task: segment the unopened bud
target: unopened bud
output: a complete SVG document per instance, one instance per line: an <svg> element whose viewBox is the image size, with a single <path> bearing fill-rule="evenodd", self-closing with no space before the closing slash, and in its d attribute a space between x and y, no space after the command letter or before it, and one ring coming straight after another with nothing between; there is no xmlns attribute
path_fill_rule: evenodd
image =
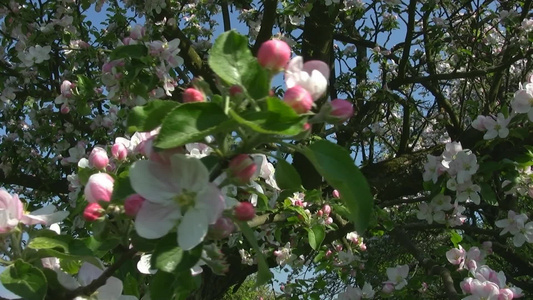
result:
<svg viewBox="0 0 533 300"><path fill-rule="evenodd" d="M239 154L232 159L229 163L228 170L230 177L234 178L238 183L243 184L248 183L255 173L257 169L257 166L249 155L245 154Z"/></svg>
<svg viewBox="0 0 533 300"><path fill-rule="evenodd" d="M215 224L209 226L209 236L214 239L223 239L227 237L234 231L235 227L234 223L229 218L225 217L222 217L217 220Z"/></svg>
<svg viewBox="0 0 533 300"><path fill-rule="evenodd" d="M100 147L94 147L89 156L89 163L94 167L99 170L103 169L108 165L109 161L109 159L106 150Z"/></svg>
<svg viewBox="0 0 533 300"><path fill-rule="evenodd" d="M331 213L331 209L332 210L330 205L326 204L325 204L322 209L325 215L329 215Z"/></svg>
<svg viewBox="0 0 533 300"><path fill-rule="evenodd" d="M389 283L387 283L383 286L382 291L383 293L388 294L392 293L394 290L395 289L393 284Z"/></svg>
<svg viewBox="0 0 533 300"><path fill-rule="evenodd" d="M118 160L121 161L125 160L128 154L128 150L123 143L117 143L112 146L111 151L113 157Z"/></svg>
<svg viewBox="0 0 533 300"><path fill-rule="evenodd" d="M242 94L243 92L242 88L238 85L232 85L229 89L229 95L233 97Z"/></svg>
<svg viewBox="0 0 533 300"><path fill-rule="evenodd" d="M60 112L63 114L68 114L70 111L70 107L65 103L63 103L61 107Z"/></svg>
<svg viewBox="0 0 533 300"><path fill-rule="evenodd" d="M336 199L340 198L340 194L338 190L333 190L332 194L334 198L338 198Z"/></svg>
<svg viewBox="0 0 533 300"><path fill-rule="evenodd" d="M291 50L289 46L286 42L279 40L270 40L263 43L258 50L257 57L259 64L265 68L274 72L278 72L286 66L290 60Z"/></svg>
<svg viewBox="0 0 533 300"><path fill-rule="evenodd" d="M110 202L112 193L113 192L114 180L111 176L106 173L98 173L90 176L86 186L85 185L84 193L86 200L91 203L95 203L101 201Z"/></svg>
<svg viewBox="0 0 533 300"><path fill-rule="evenodd" d="M240 204L235 207L234 210L234 214L237 219L241 221L248 221L253 219L255 215L255 209L251 203L249 202L240 202Z"/></svg>
<svg viewBox="0 0 533 300"><path fill-rule="evenodd" d="M125 199L124 206L125 214L132 217L135 217L146 199L140 195L138 194L134 194L129 196Z"/></svg>
<svg viewBox="0 0 533 300"><path fill-rule="evenodd" d="M84 219L89 222L92 222L104 215L104 209L97 203L89 203L85 208L83 214Z"/></svg>
<svg viewBox="0 0 533 300"><path fill-rule="evenodd" d="M205 102L205 95L200 91L194 88L186 88L182 95L184 104L185 103L194 102Z"/></svg>
<svg viewBox="0 0 533 300"><path fill-rule="evenodd" d="M329 217L325 220L325 224L328 225L332 224L333 223L333 219L330 217Z"/></svg>
<svg viewBox="0 0 533 300"><path fill-rule="evenodd" d="M283 100L299 114L307 113L312 107L313 103L313 99L311 95L307 90L302 87L297 85L286 90Z"/></svg>

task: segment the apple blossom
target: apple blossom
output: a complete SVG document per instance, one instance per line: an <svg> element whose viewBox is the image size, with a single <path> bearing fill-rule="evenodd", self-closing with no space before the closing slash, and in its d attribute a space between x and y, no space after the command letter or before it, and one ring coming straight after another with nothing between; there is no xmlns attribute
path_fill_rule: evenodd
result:
<svg viewBox="0 0 533 300"><path fill-rule="evenodd" d="M257 55L257 59L260 65L269 70L273 72L277 72L284 68L290 60L291 50L288 44L281 40L275 39L264 42L259 48Z"/></svg>
<svg viewBox="0 0 533 300"><path fill-rule="evenodd" d="M128 154L128 150L126 146L122 143L116 143L112 146L111 150L112 156L116 159L120 161L121 161L125 160Z"/></svg>
<svg viewBox="0 0 533 300"><path fill-rule="evenodd" d="M209 226L209 230L208 234L211 238L216 239L223 239L227 237L235 230L235 226L231 219L227 217L220 217L216 222L215 224Z"/></svg>
<svg viewBox="0 0 533 300"><path fill-rule="evenodd" d="M84 194L87 201L91 203L95 203L99 201L110 202L112 194L114 185L114 179L109 174L105 173L98 173L90 176L84 190Z"/></svg>
<svg viewBox="0 0 533 300"><path fill-rule="evenodd" d="M389 280L385 282L385 284L390 283L388 284L393 284L395 289L399 290L406 286L407 284L407 278L409 270L409 266L407 265L399 265L393 268L387 268L386 272Z"/></svg>
<svg viewBox="0 0 533 300"><path fill-rule="evenodd" d="M496 138L498 136L501 138L505 138L509 135L509 130L507 127L510 121L510 118L505 118L502 113L498 113L496 118L492 117L487 117L484 121L484 125L487 130L484 136L484 140L488 140Z"/></svg>
<svg viewBox="0 0 533 300"><path fill-rule="evenodd" d="M34 225L39 224L48 225L59 222L68 216L70 212L62 211L56 212L56 207L52 204L29 213L25 213L22 202L20 200L17 194L11 195L5 189L0 189L0 233L4 233L9 232L15 228L20 223L27 225Z"/></svg>
<svg viewBox="0 0 533 300"><path fill-rule="evenodd" d="M459 265L459 269L462 269L466 256L466 251L461 247L463 246L459 245L458 244L459 248L454 248L446 252L446 257L451 264L455 265Z"/></svg>
<svg viewBox="0 0 533 300"><path fill-rule="evenodd" d="M285 78L286 84L289 89L296 86L300 86L309 92L313 100L315 101L321 97L326 91L330 73L328 65L321 61L314 60L303 63L303 58L300 56L295 56L289 63L285 72Z"/></svg>
<svg viewBox="0 0 533 300"><path fill-rule="evenodd" d="M215 224L225 207L224 197L216 186L209 182L209 172L200 160L188 157L182 154L174 154L170 159L170 164L164 165L148 160L137 161L130 167L130 181L134 190L146 200L141 207L135 219L135 229L140 236L149 239L155 239L163 236L176 227L178 232L178 245L185 250L190 250L200 243L206 236L209 224Z"/></svg>

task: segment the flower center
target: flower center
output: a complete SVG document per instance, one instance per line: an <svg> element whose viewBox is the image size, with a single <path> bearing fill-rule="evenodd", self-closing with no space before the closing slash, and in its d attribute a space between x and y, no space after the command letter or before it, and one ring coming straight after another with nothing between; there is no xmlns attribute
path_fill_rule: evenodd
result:
<svg viewBox="0 0 533 300"><path fill-rule="evenodd" d="M190 207L194 206L195 202L196 194L197 193L184 190L183 191L180 195L177 195L174 199L176 202L180 207L181 208L185 210Z"/></svg>

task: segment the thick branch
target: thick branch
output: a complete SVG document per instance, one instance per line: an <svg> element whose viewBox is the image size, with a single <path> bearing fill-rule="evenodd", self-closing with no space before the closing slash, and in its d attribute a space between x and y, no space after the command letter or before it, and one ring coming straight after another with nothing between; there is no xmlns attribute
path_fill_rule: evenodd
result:
<svg viewBox="0 0 533 300"><path fill-rule="evenodd" d="M43 181L42 178L47 178L44 176L36 176L24 174L13 174L5 175L1 169L0 172L0 183L17 185L41 191L50 192L56 194L63 194L68 193L68 181L65 179L61 180L57 180Z"/></svg>
<svg viewBox="0 0 533 300"><path fill-rule="evenodd" d="M272 30L275 22L276 16L277 0L264 0L264 7L263 16L260 29L255 43L253 47L252 52L256 55L258 50L262 43L270 39L272 35Z"/></svg>

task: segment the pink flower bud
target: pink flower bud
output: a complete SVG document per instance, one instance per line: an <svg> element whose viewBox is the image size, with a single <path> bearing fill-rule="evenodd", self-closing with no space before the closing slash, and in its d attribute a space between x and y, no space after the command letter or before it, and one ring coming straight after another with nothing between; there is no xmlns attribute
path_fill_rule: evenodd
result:
<svg viewBox="0 0 533 300"><path fill-rule="evenodd" d="M385 284L382 289L382 292L386 294L392 294L390 293L394 292L394 288L395 289L393 284L389 283L385 283Z"/></svg>
<svg viewBox="0 0 533 300"><path fill-rule="evenodd" d="M353 116L354 112L353 106L351 102L346 100L340 99L334 99L336 100L332 100L330 104L332 109L330 114L332 117L339 118L337 119L341 122L347 121L346 120Z"/></svg>
<svg viewBox="0 0 533 300"><path fill-rule="evenodd" d="M339 252L343 250L343 249L342 245L336 245L335 248L336 251Z"/></svg>
<svg viewBox="0 0 533 300"><path fill-rule="evenodd" d="M234 208L234 213L236 218L241 221L248 221L253 219L255 215L255 209L251 203L247 202L239 202L241 203Z"/></svg>
<svg viewBox="0 0 533 300"><path fill-rule="evenodd" d="M63 103L61 107L60 112L63 114L67 114L71 111L70 110L69 106L65 103Z"/></svg>
<svg viewBox="0 0 533 300"><path fill-rule="evenodd" d="M325 215L329 215L330 214L332 209L330 208L332 207L327 204L325 204L322 209Z"/></svg>
<svg viewBox="0 0 533 300"><path fill-rule="evenodd" d="M232 159L229 163L228 170L229 176L235 179L238 183L243 184L248 183L255 173L257 169L257 166L249 155L245 154L239 154Z"/></svg>
<svg viewBox="0 0 533 300"><path fill-rule="evenodd" d="M89 161L90 165L91 165L97 169L103 169L108 165L109 161L109 159L106 150L100 147L94 147L89 156Z"/></svg>
<svg viewBox="0 0 533 300"><path fill-rule="evenodd" d="M340 194L338 190L333 190L332 194L334 198L338 198L336 199L340 198Z"/></svg>
<svg viewBox="0 0 533 300"><path fill-rule="evenodd" d="M305 123L303 126L303 130L306 131L310 130L311 129L311 125L309 123Z"/></svg>
<svg viewBox="0 0 533 300"><path fill-rule="evenodd" d="M506 288L504 289L500 289L499 291L498 300L511 300L514 298L514 294L511 289Z"/></svg>
<svg viewBox="0 0 533 300"><path fill-rule="evenodd" d="M460 286L464 293L467 294L471 293L472 291L473 282L473 278L471 277L466 277L461 283L460 281Z"/></svg>
<svg viewBox="0 0 533 300"><path fill-rule="evenodd" d="M214 239L222 239L227 237L234 231L235 227L235 226L231 219L226 217L220 217L216 222L215 224L211 225L210 226L209 231L209 235Z"/></svg>
<svg viewBox="0 0 533 300"><path fill-rule="evenodd" d="M127 197L124 204L125 214L132 217L135 217L146 199L141 196L142 195L136 194L134 194Z"/></svg>
<svg viewBox="0 0 533 300"><path fill-rule="evenodd" d="M61 93L64 97L69 98L73 95L72 94L71 88L74 86L70 81L66 80L61 84L60 91L61 89Z"/></svg>
<svg viewBox="0 0 533 300"><path fill-rule="evenodd" d="M125 160L128 154L128 150L123 143L117 143L112 146L111 151L113 157L118 160L121 161Z"/></svg>
<svg viewBox="0 0 533 300"><path fill-rule="evenodd" d="M278 72L286 66L290 60L291 50L289 46L286 42L279 40L270 40L263 43L258 50L257 57L259 64L265 68L274 72Z"/></svg>
<svg viewBox="0 0 533 300"><path fill-rule="evenodd" d="M329 217L325 220L325 224L328 225L332 224L333 223L333 219L330 217Z"/></svg>
<svg viewBox="0 0 533 300"><path fill-rule="evenodd" d="M302 87L298 85L288 89L285 93L283 100L290 106L294 109L294 111L300 114L307 113L312 107L313 103L313 99L311 95L307 90Z"/></svg>
<svg viewBox="0 0 533 300"><path fill-rule="evenodd" d="M184 104L185 103L194 102L204 102L206 101L205 96L202 92L194 88L186 88L182 95Z"/></svg>
<svg viewBox="0 0 533 300"><path fill-rule="evenodd" d="M330 257L332 255L332 251L328 249L325 254L326 257Z"/></svg>
<svg viewBox="0 0 533 300"><path fill-rule="evenodd" d="M84 219L89 222L92 222L104 215L104 211L102 207L97 203L89 203L85 208L83 214Z"/></svg>
<svg viewBox="0 0 533 300"><path fill-rule="evenodd" d="M241 87L237 85L232 85L229 89L229 95L233 97L238 95L242 94L243 91Z"/></svg>
<svg viewBox="0 0 533 300"><path fill-rule="evenodd" d="M321 210L320 209L317 213L317 216L320 217L323 215L323 211Z"/></svg>
<svg viewBox="0 0 533 300"><path fill-rule="evenodd" d="M91 203L95 203L101 201L110 202L114 184L114 179L110 175L106 173L98 173L90 176L86 186L85 185L84 193L86 200Z"/></svg>
<svg viewBox="0 0 533 300"><path fill-rule="evenodd" d="M366 251L367 249L367 248L366 244L362 243L359 245L359 246L361 250L362 251Z"/></svg>

